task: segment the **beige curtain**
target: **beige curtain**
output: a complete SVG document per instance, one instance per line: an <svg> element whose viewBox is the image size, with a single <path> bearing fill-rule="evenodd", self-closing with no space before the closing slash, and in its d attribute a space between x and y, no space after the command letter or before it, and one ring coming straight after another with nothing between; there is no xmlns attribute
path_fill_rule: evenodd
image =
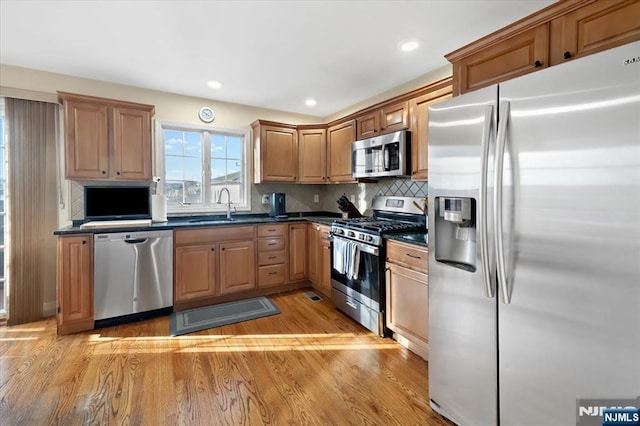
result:
<svg viewBox="0 0 640 426"><path fill-rule="evenodd" d="M57 104L10 98L5 98L5 111L8 136L8 229L9 233L8 254L8 288L7 325L16 325L41 319L43 315L44 295L55 294L56 270L56 240L52 233L57 227L56 143L57 131Z"/></svg>

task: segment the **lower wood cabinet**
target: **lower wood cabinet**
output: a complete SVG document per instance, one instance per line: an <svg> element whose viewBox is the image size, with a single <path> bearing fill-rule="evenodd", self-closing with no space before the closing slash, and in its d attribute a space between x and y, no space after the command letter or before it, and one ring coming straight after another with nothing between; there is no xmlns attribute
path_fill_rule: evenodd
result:
<svg viewBox="0 0 640 426"><path fill-rule="evenodd" d="M174 279L174 310L180 310L210 303L210 299L228 294L250 290L256 288L256 273L255 226L236 226L232 227L206 228L178 230L174 233L175 250Z"/></svg>
<svg viewBox="0 0 640 426"><path fill-rule="evenodd" d="M186 301L203 297L213 297L218 293L217 282L217 256L216 245L198 245L194 246L176 247L175 252L175 260L176 264L175 277L176 284L174 294L174 301Z"/></svg>
<svg viewBox="0 0 640 426"><path fill-rule="evenodd" d="M386 269L386 326L394 332L394 337L397 341L425 359L428 359L428 289L427 262L427 250L412 245L388 241Z"/></svg>
<svg viewBox="0 0 640 426"><path fill-rule="evenodd" d="M94 325L93 261L93 237L90 233L70 236L59 236L57 242L57 326L58 334L68 334L93 329Z"/></svg>
<svg viewBox="0 0 640 426"><path fill-rule="evenodd" d="M289 280L293 282L308 279L307 266L307 257L306 253L307 249L307 223L289 224Z"/></svg>
<svg viewBox="0 0 640 426"><path fill-rule="evenodd" d="M315 223L309 223L307 230L307 243L308 275L313 287L330 297L331 289L331 247L329 239L329 235L330 227L328 226Z"/></svg>
<svg viewBox="0 0 640 426"><path fill-rule="evenodd" d="M238 242L228 242L219 244L220 270L220 293L221 295L249 290L256 287L255 272L255 246L254 241L240 241Z"/></svg>
<svg viewBox="0 0 640 426"><path fill-rule="evenodd" d="M278 286L286 284L288 280L287 255L287 242L288 224L270 224L268 225L258 225L257 230L258 238L257 242L258 246L258 287L262 288Z"/></svg>

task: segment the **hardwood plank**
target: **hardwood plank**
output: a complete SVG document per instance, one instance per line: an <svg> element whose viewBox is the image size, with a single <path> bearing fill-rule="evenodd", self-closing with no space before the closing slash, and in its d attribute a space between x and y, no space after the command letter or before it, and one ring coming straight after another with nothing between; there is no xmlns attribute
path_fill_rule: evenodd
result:
<svg viewBox="0 0 640 426"><path fill-rule="evenodd" d="M283 312L279 315L202 331L179 337L168 337L168 316L146 321L65 336L57 336L55 318L15 327L0 327L0 414L3 424L122 424L145 425L328 424L451 425L429 408L427 363L392 340L379 338L334 309L328 299L315 303L304 297L302 290L270 296Z"/></svg>

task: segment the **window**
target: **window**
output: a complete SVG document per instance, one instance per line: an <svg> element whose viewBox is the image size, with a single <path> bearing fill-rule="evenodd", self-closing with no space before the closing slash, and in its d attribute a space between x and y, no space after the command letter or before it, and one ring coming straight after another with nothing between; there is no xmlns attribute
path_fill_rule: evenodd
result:
<svg viewBox="0 0 640 426"><path fill-rule="evenodd" d="M232 206L238 210L250 210L249 179L247 161L249 150L248 134L239 132L192 128L174 125L162 125L164 154L164 193L167 197L168 211L175 213L180 212L214 212L226 210L226 196L218 203L221 190L226 187L230 191Z"/></svg>

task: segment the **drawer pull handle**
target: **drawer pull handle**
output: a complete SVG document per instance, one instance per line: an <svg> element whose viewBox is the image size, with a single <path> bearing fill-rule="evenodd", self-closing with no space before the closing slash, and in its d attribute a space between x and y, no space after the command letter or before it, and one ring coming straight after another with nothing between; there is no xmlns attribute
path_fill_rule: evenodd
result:
<svg viewBox="0 0 640 426"><path fill-rule="evenodd" d="M268 243L269 246L273 246L277 244L275 243Z"/></svg>
<svg viewBox="0 0 640 426"><path fill-rule="evenodd" d="M276 272L270 272L267 274L272 275L274 275L278 273Z"/></svg>
<svg viewBox="0 0 640 426"><path fill-rule="evenodd" d="M269 229L266 231L270 232L274 232L277 230L275 229Z"/></svg>
<svg viewBox="0 0 640 426"><path fill-rule="evenodd" d="M276 259L276 256L269 256L268 259Z"/></svg>
<svg viewBox="0 0 640 426"><path fill-rule="evenodd" d="M421 259L421 256L416 256L409 253L406 253L406 257L407 256L411 258L417 259Z"/></svg>

